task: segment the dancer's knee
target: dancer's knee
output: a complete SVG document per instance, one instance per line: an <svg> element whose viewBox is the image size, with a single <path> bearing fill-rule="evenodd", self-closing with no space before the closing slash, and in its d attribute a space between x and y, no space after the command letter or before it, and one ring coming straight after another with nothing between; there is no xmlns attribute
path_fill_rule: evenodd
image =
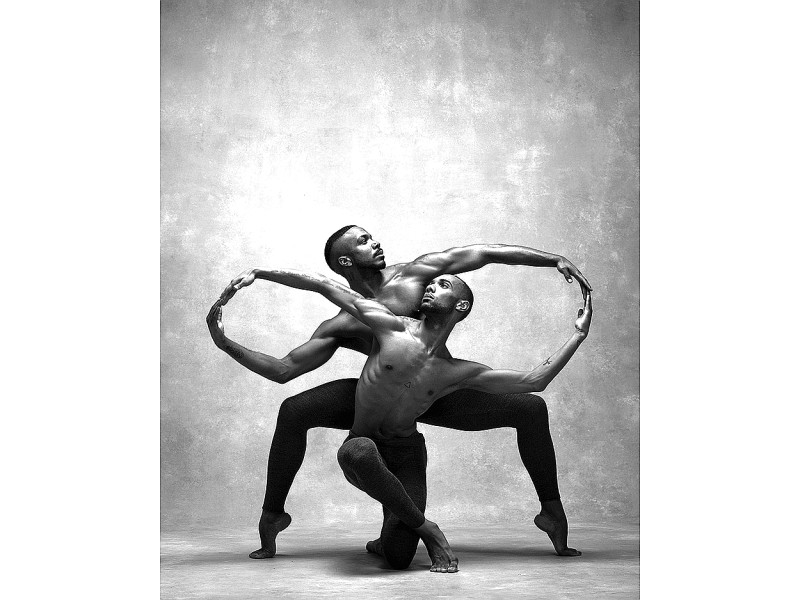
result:
<svg viewBox="0 0 800 600"><path fill-rule="evenodd" d="M392 569L400 570L404 570L409 567L415 556L418 543L418 538L412 545L411 543L399 544L383 544L383 548L384 556L387 562Z"/></svg>
<svg viewBox="0 0 800 600"><path fill-rule="evenodd" d="M545 400L539 396L530 394L524 404L524 409L528 415L534 418L541 419L548 419L548 409Z"/></svg>
<svg viewBox="0 0 800 600"><path fill-rule="evenodd" d="M377 450L374 443L370 440L366 438L353 438L344 443L339 449L337 453L337 459L340 465L345 472L352 472L357 471L359 467L374 459Z"/></svg>
<svg viewBox="0 0 800 600"><path fill-rule="evenodd" d="M396 540L395 543L383 543L383 550L385 558L390 567L397 570L403 570L409 567L415 556L419 540L418 536L402 536L409 539Z"/></svg>
<svg viewBox="0 0 800 600"><path fill-rule="evenodd" d="M277 422L277 427L286 427L296 429L308 429L307 423L307 408L299 396L292 396L285 399L281 405L278 413Z"/></svg>
<svg viewBox="0 0 800 600"><path fill-rule="evenodd" d="M391 568L399 570L407 569L413 560L416 553L420 538L418 534L408 526L404 524L394 515L390 514L385 522L381 535L382 548L385 559Z"/></svg>
<svg viewBox="0 0 800 600"><path fill-rule="evenodd" d="M404 570L408 568L413 560L414 554L409 553L401 554L387 553L384 549L386 561L392 569L400 570Z"/></svg>

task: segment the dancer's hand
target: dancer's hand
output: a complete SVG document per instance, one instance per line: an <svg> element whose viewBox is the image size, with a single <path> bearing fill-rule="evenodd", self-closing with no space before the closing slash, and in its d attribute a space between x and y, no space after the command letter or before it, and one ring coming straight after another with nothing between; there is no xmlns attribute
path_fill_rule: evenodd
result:
<svg viewBox="0 0 800 600"><path fill-rule="evenodd" d="M218 299L212 306L207 316L206 320L211 336L217 347L223 349L227 340L225 336L221 309L222 303L222 299Z"/></svg>
<svg viewBox="0 0 800 600"><path fill-rule="evenodd" d="M574 264L562 256L558 261L556 265L557 270L563 274L567 282L572 283L573 277L579 281L581 288L586 290L591 291L592 289L588 281Z"/></svg>
<svg viewBox="0 0 800 600"><path fill-rule="evenodd" d="M592 316L592 303L591 292L587 292L584 296L584 307L579 310L577 319L575 323L575 327L577 331L584 339L588 334Z"/></svg>
<svg viewBox="0 0 800 600"><path fill-rule="evenodd" d="M250 269L243 272L232 280L229 284L223 291L220 297L223 306L233 297L233 296L237 291L243 287L249 286L255 279L255 275L256 269Z"/></svg>

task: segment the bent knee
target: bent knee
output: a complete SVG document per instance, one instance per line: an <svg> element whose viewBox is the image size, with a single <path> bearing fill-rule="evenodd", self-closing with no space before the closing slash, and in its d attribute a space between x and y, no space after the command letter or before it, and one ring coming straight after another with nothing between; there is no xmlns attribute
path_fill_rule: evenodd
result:
<svg viewBox="0 0 800 600"><path fill-rule="evenodd" d="M374 443L367 438L353 438L344 443L339 449L337 453L337 458L340 464L343 468L347 467L351 468L371 459L377 454L377 449Z"/></svg>
<svg viewBox="0 0 800 600"><path fill-rule="evenodd" d="M306 407L299 396L292 396L285 399L280 406L277 419L279 424L284 425L300 425L307 421L307 417L308 407Z"/></svg>
<svg viewBox="0 0 800 600"><path fill-rule="evenodd" d="M548 411L546 402L542 397L533 394L529 394L525 403L525 408L527 412L535 416L542 416L547 417Z"/></svg>
<svg viewBox="0 0 800 600"><path fill-rule="evenodd" d="M534 406L541 408L545 410L547 409L547 405L545 400L540 396L533 394L529 394L529 403Z"/></svg>
<svg viewBox="0 0 800 600"><path fill-rule="evenodd" d="M391 568L397 570L404 570L408 568L413 560L416 552L416 546L412 552L408 551L404 552L393 552L383 549L385 558Z"/></svg>

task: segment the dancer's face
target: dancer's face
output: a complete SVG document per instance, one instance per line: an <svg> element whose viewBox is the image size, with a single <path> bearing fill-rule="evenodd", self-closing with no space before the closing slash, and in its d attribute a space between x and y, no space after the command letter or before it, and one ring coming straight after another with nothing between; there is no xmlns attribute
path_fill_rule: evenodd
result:
<svg viewBox="0 0 800 600"><path fill-rule="evenodd" d="M382 269L386 267L384 255L379 242L373 238L369 232L359 227L352 227L336 241L333 250L334 260L339 263L340 267L347 268L354 266L364 268ZM340 259L344 259L344 265Z"/></svg>
<svg viewBox="0 0 800 600"><path fill-rule="evenodd" d="M421 313L434 314L448 314L454 311L466 311L469 307L469 303L464 297L463 291L464 282L452 275L446 274L438 277L429 283L422 298L420 309Z"/></svg>

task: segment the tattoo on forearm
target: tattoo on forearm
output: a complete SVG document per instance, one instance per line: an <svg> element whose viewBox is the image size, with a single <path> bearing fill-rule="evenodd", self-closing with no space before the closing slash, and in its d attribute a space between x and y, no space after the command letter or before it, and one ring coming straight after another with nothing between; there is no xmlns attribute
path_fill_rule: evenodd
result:
<svg viewBox="0 0 800 600"><path fill-rule="evenodd" d="M332 286L339 291L347 294L356 298L362 298L363 296L355 291L340 284L336 282L330 282Z"/></svg>
<svg viewBox="0 0 800 600"><path fill-rule="evenodd" d="M236 359L240 359L244 357L244 353L239 349L234 347L230 347L227 349L227 353L232 357Z"/></svg>

